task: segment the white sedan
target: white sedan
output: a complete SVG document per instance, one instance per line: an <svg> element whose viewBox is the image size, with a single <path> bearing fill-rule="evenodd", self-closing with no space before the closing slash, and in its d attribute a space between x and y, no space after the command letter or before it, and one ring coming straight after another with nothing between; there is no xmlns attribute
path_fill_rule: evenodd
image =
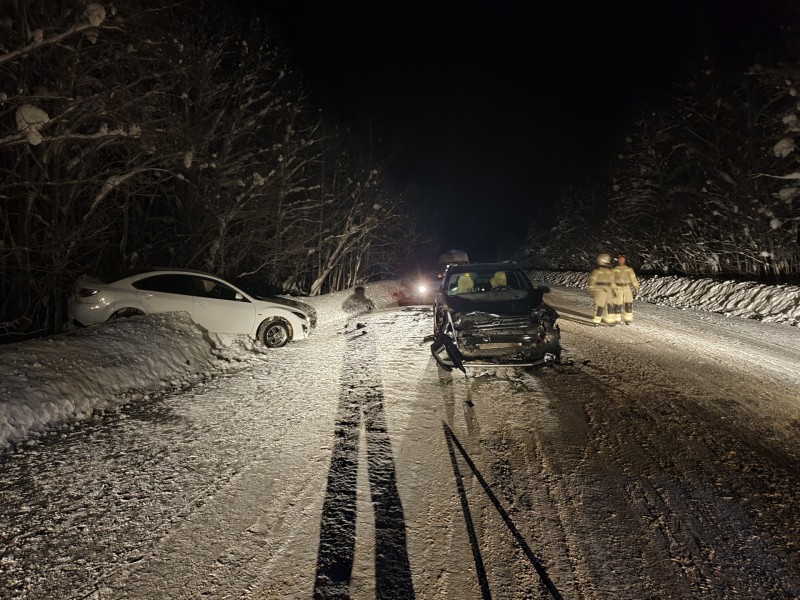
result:
<svg viewBox="0 0 800 600"><path fill-rule="evenodd" d="M119 318L145 314L186 311L198 325L213 333L249 335L270 348L282 347L289 341L307 338L316 324L316 317L312 307L295 301L280 299L269 300L250 295L232 284L211 274L183 269L162 269L144 272L107 283L81 283L68 303L69 318L78 324L88 326Z"/></svg>

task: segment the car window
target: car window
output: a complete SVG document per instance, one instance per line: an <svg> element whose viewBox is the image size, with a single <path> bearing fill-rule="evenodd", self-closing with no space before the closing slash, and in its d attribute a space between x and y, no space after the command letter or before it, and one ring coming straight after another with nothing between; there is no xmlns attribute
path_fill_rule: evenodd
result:
<svg viewBox="0 0 800 600"><path fill-rule="evenodd" d="M237 292L232 288L218 281L203 277L197 276L193 276L192 283L193 295L201 297L211 298L224 300L239 301L236 297Z"/></svg>
<svg viewBox="0 0 800 600"><path fill-rule="evenodd" d="M177 294L186 295L192 295L189 286L189 279L186 275L170 274L163 274L147 277L139 280L132 283L133 287L140 290Z"/></svg>
<svg viewBox="0 0 800 600"><path fill-rule="evenodd" d="M467 273L454 273L449 276L446 286L446 293L450 296L487 292L503 289L518 289L527 290L531 289L527 280L520 271L512 269L507 270L497 269L482 269L478 268Z"/></svg>
<svg viewBox="0 0 800 600"><path fill-rule="evenodd" d="M462 295L474 292L474 273L454 273L449 276L447 281L446 292L448 296Z"/></svg>
<svg viewBox="0 0 800 600"><path fill-rule="evenodd" d="M526 278L521 272L512 270L505 272L507 286L513 289L531 289Z"/></svg>

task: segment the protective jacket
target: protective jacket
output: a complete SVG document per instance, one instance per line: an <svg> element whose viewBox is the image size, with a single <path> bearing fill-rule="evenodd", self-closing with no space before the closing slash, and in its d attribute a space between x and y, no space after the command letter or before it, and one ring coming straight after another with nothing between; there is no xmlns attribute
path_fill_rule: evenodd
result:
<svg viewBox="0 0 800 600"><path fill-rule="evenodd" d="M590 293L601 292L611 292L615 291L616 287L614 271L609 267L596 267L590 274L587 288Z"/></svg>
<svg viewBox="0 0 800 600"><path fill-rule="evenodd" d="M633 319L633 300L639 291L639 283L634 271L632 268L626 265L616 265L613 270L615 285L617 289L617 294L615 299L613 312L617 322L622 321L629 324Z"/></svg>
<svg viewBox="0 0 800 600"><path fill-rule="evenodd" d="M608 323L614 322L613 313L613 305L615 304L616 288L614 273L610 267L600 266L591 271L588 282L587 289L592 296L594 304L594 321L599 323L601 320Z"/></svg>
<svg viewBox="0 0 800 600"><path fill-rule="evenodd" d="M618 265L613 268L615 284L617 287L625 289L629 286L633 286L633 293L638 296L639 288L639 283L634 271L629 265Z"/></svg>

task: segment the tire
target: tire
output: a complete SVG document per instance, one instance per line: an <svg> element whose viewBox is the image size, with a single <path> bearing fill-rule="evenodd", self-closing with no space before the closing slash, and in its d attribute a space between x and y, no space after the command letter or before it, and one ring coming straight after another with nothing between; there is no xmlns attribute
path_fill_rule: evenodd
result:
<svg viewBox="0 0 800 600"><path fill-rule="evenodd" d="M443 318L442 312L435 304L433 310L434 332L433 330L434 335L438 334L442 324Z"/></svg>
<svg viewBox="0 0 800 600"><path fill-rule="evenodd" d="M139 309L133 308L125 308L118 310L109 317L108 321L113 321L118 320L124 318L129 318L135 316L140 316L146 314Z"/></svg>
<svg viewBox="0 0 800 600"><path fill-rule="evenodd" d="M555 361L556 365L561 363L561 358L562 350L559 343L558 345L557 345L550 350L552 350L551 355L552 353L555 357Z"/></svg>
<svg viewBox="0 0 800 600"><path fill-rule="evenodd" d="M260 327L258 333L258 338L267 348L279 348L285 346L291 338L289 328L285 322L274 318L273 320L264 322Z"/></svg>
<svg viewBox="0 0 800 600"><path fill-rule="evenodd" d="M549 353L555 355L555 362L559 365L561 361L562 349L560 343L560 330L555 337L556 338L551 341L546 350ZM550 332L555 331L551 329Z"/></svg>

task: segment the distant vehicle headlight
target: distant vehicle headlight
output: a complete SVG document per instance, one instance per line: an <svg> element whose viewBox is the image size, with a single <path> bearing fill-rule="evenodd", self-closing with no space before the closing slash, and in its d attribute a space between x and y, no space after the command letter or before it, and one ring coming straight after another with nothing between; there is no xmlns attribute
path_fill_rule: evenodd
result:
<svg viewBox="0 0 800 600"><path fill-rule="evenodd" d="M423 285L419 285L418 288L418 292L421 294L423 294L427 292L427 286Z"/></svg>

